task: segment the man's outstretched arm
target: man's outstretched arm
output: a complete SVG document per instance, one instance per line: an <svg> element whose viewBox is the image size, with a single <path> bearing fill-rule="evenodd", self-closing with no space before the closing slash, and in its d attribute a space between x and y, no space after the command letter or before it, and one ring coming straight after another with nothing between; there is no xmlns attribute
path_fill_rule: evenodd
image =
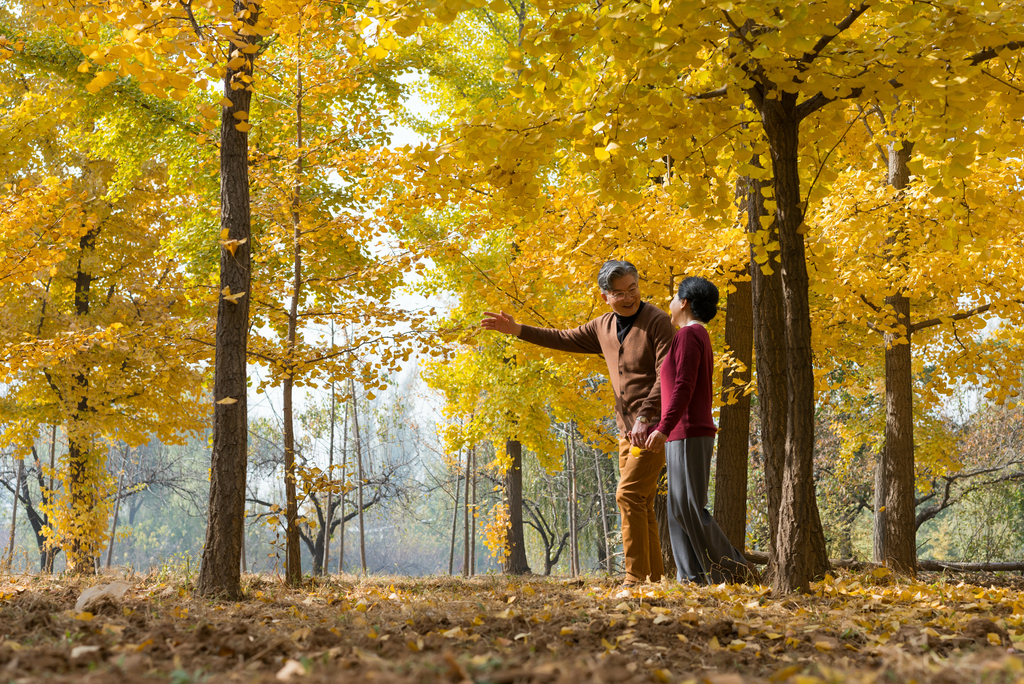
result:
<svg viewBox="0 0 1024 684"><path fill-rule="evenodd" d="M576 353L603 353L597 334L596 319L576 328L563 330L525 326L516 322L512 316L504 312L499 313L485 312L481 324L482 328L518 337L526 342L561 351Z"/></svg>

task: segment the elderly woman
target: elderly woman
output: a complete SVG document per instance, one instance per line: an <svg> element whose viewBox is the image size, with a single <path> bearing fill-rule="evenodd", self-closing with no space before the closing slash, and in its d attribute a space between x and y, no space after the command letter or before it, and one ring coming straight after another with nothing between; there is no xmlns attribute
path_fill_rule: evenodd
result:
<svg viewBox="0 0 1024 684"><path fill-rule="evenodd" d="M711 339L704 325L716 316L719 293L714 284L704 278L690 277L683 280L670 305L671 321L678 329L660 370L661 410L660 422L648 436L646 447L654 452L665 446L668 487L669 525L672 550L677 566L677 578L701 584L740 581L757 578L756 572L740 551L734 548L706 508L710 466L717 429L712 419L712 390L713 356Z"/></svg>

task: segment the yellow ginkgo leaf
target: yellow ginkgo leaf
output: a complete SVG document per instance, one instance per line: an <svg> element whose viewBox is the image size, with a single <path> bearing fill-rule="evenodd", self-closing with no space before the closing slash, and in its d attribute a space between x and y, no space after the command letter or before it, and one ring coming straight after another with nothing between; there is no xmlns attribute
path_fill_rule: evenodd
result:
<svg viewBox="0 0 1024 684"><path fill-rule="evenodd" d="M230 397L226 397L216 402L216 403L222 405L229 405L237 403L237 399Z"/></svg>
<svg viewBox="0 0 1024 684"><path fill-rule="evenodd" d="M227 61L226 68L235 70L243 66L246 62L246 57L239 56Z"/></svg>
<svg viewBox="0 0 1024 684"><path fill-rule="evenodd" d="M236 130L243 132L248 132L252 127L252 125L246 122L241 122L235 125Z"/></svg>
<svg viewBox="0 0 1024 684"><path fill-rule="evenodd" d="M117 72L111 71L99 72L90 83L86 86L86 90L91 93L95 94L113 82L117 77Z"/></svg>

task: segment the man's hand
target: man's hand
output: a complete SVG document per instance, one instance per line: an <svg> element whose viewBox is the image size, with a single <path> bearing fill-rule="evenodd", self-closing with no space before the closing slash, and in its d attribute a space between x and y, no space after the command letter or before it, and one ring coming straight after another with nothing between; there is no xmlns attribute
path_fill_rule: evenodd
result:
<svg viewBox="0 0 1024 684"><path fill-rule="evenodd" d="M481 327L485 329L492 330L509 335L518 336L523 326L515 322L514 318L504 312L498 313L488 312L484 312L485 317L481 322Z"/></svg>
<svg viewBox="0 0 1024 684"><path fill-rule="evenodd" d="M656 451L662 448L666 441L667 435L655 430L648 435L646 443L646 449L650 451Z"/></svg>
<svg viewBox="0 0 1024 684"><path fill-rule="evenodd" d="M648 437L648 432L650 428L650 424L636 420L628 436L628 438L631 444L637 447L644 448Z"/></svg>

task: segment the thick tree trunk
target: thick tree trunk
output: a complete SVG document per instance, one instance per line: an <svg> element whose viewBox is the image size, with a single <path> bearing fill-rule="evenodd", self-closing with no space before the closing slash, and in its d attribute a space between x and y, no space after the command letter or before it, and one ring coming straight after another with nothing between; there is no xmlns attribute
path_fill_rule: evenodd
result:
<svg viewBox="0 0 1024 684"><path fill-rule="evenodd" d="M506 452L511 463L504 477L505 491L509 512L509 527L506 540L508 554L505 558L503 564L503 571L507 574L517 575L531 573L526 556L523 520L522 481L522 444L516 440L507 440L506 445Z"/></svg>
<svg viewBox="0 0 1024 684"><path fill-rule="evenodd" d="M879 472L876 476L876 538L881 532L881 539L876 539L876 560L899 572L914 575L916 571L915 478L913 432L913 396L911 354L910 302L901 287L885 298L884 315L896 318L893 330L884 334L885 350L886 412L885 445L879 463ZM904 141L899 145L891 143L889 147L889 184L898 189L904 189L909 183L908 163L913 145ZM905 227L901 224L895 226L889 240L889 261L897 265L896 273L903 272ZM877 496L880 487L882 496Z"/></svg>
<svg viewBox="0 0 1024 684"><path fill-rule="evenodd" d="M741 551L745 547L748 461L749 449L750 395L743 391L751 380L751 356L753 340L753 319L750 281L744 277L730 282L735 289L728 294L726 306L725 346L733 352L735 360L744 365L742 369L724 369L722 383L722 407L720 411L716 467L714 517L732 544Z"/></svg>
<svg viewBox="0 0 1024 684"><path fill-rule="evenodd" d="M217 313L213 433L207 531L197 589L201 595L237 599L241 597L240 570L245 501L247 454L247 383L246 360L249 319L250 257L250 202L248 172L248 133L237 130L235 112L249 112L252 90L240 78L252 74L251 62L238 69L226 69L223 93L232 105L222 108L220 162L221 186L221 228L233 248L222 246L220 257L220 289L228 288L231 294L244 293L235 301L220 297ZM257 21L258 9L252 12L246 2L234 0L235 15L251 12L245 23L251 25ZM253 42L254 36L238 36L237 40Z"/></svg>
<svg viewBox="0 0 1024 684"><path fill-rule="evenodd" d="M824 575L829 569L824 537L816 502L813 465L814 427L814 385L808 291L798 159L800 120L796 111L796 95L779 92L779 99L764 100L762 117L772 154L777 223L780 241L782 281L786 320L786 374L788 410L786 424L785 459L776 553L778 562L773 581L773 590L780 594L809 590L810 582Z"/></svg>
<svg viewBox="0 0 1024 684"><path fill-rule="evenodd" d="M769 250L769 260L762 264L755 261L755 251L752 247L750 266L752 307L761 449L766 490L771 554L777 547L779 512L781 507L782 481L785 459L785 431L788 409L786 394L786 377L785 314L782 294L781 271L777 251ZM765 215L764 198L761 191L762 181L747 178L747 232L753 236L762 230L759 219ZM767 245L778 241L777 227L774 223L767 230L764 241ZM773 558L769 565L769 573L773 575L777 564ZM753 163L760 165L756 156Z"/></svg>

